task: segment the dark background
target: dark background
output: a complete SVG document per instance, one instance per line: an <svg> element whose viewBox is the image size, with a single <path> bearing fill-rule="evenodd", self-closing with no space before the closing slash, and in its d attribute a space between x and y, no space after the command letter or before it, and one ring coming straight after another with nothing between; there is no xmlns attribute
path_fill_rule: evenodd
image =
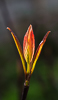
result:
<svg viewBox="0 0 58 100"><path fill-rule="evenodd" d="M36 46L35 50L37 48L40 42L43 38L47 31L51 31L43 48L40 56L38 60L33 74L32 75L30 82L30 86L28 94L26 100L58 100L58 0L0 0L0 100L18 100L19 97L19 100L20 100L22 92L24 81L24 74L20 58L13 40L11 35L9 31L5 29L8 25L17 36L23 48L23 39L29 25L32 24L35 37L35 48Z"/></svg>

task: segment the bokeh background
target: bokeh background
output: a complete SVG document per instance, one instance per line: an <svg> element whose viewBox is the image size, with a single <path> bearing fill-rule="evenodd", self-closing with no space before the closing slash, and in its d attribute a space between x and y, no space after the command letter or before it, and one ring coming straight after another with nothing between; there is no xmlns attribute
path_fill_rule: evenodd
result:
<svg viewBox="0 0 58 100"><path fill-rule="evenodd" d="M30 82L30 86L28 94L26 100L58 100L58 0L0 0L0 100L20 100L22 93L24 81L24 74L21 62L20 57L18 53L15 45L11 35L9 31L5 29L8 25L17 36L23 48L23 39L29 25L32 24L35 37L35 48L36 46L35 51L38 46L40 42L43 38L47 31L51 31L43 48L40 56L38 60L33 74L32 75Z"/></svg>

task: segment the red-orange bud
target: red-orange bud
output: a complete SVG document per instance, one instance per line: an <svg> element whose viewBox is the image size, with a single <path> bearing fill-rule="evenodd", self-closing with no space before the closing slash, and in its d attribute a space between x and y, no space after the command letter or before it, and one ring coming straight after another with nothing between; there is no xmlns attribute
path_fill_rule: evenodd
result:
<svg viewBox="0 0 58 100"><path fill-rule="evenodd" d="M23 44L23 51L26 62L30 63L32 61L35 49L35 41L33 32L32 25L30 25L24 37Z"/></svg>

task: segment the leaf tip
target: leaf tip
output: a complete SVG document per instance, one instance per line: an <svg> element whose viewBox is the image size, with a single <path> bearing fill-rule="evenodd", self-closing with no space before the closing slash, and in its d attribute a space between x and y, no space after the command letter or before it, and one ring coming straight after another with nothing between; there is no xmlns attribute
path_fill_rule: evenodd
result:
<svg viewBox="0 0 58 100"><path fill-rule="evenodd" d="M51 31L48 31L49 34Z"/></svg>
<svg viewBox="0 0 58 100"><path fill-rule="evenodd" d="M30 26L31 27L32 27L31 23Z"/></svg>
<svg viewBox="0 0 58 100"><path fill-rule="evenodd" d="M10 31L12 30L8 27L5 29L8 29Z"/></svg>

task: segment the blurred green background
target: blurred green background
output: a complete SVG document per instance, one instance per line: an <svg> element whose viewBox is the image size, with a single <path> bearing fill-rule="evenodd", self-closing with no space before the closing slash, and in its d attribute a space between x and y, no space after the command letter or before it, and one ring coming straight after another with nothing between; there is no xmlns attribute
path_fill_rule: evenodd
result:
<svg viewBox="0 0 58 100"><path fill-rule="evenodd" d="M58 0L0 0L0 100L20 100L22 93L24 81L24 74L20 58L13 40L11 35L9 31L7 30L6 29L7 26L9 26L17 36L23 48L23 39L29 25L32 24L35 37L35 48L36 46L35 51L38 46L40 42L43 38L47 31L51 31L43 48L40 56L38 60L33 74L32 75L30 82L30 86L28 94L26 100L58 100Z"/></svg>

